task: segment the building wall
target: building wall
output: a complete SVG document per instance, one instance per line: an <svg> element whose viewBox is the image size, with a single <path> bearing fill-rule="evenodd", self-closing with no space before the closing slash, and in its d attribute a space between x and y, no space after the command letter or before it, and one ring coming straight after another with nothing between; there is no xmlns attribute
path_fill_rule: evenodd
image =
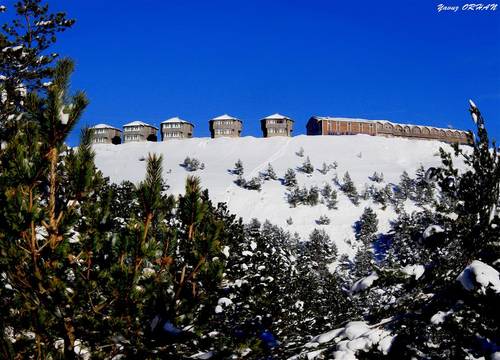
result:
<svg viewBox="0 0 500 360"><path fill-rule="evenodd" d="M125 126L123 134L123 143L130 142L146 141L150 135L154 135L155 138L157 131L155 128L148 126L142 126Z"/></svg>
<svg viewBox="0 0 500 360"><path fill-rule="evenodd" d="M242 125L241 121L233 120L210 120L209 125L212 138L225 137L240 137L242 129Z"/></svg>
<svg viewBox="0 0 500 360"><path fill-rule="evenodd" d="M193 135L193 125L188 123L165 123L161 125L161 133L162 141L166 141L172 139L176 139L191 138Z"/></svg>
<svg viewBox="0 0 500 360"><path fill-rule="evenodd" d="M283 120L279 119L262 119L261 122L261 126L263 133L263 137L286 136L291 136L293 129L293 121L284 119Z"/></svg>
<svg viewBox="0 0 500 360"><path fill-rule="evenodd" d="M366 121L368 122L358 121L322 120L311 118L306 126L308 135L345 135L364 134L391 137L400 137L421 139L438 140L451 143L457 142L463 144L469 144L471 140L467 132L458 130L450 130L438 129L426 126L415 126L400 124L394 124L386 122Z"/></svg>
<svg viewBox="0 0 500 360"><path fill-rule="evenodd" d="M94 128L92 129L93 135L92 142L96 144L109 144L113 143L113 139L116 137L120 139L120 143L121 141L121 131L116 129L108 128Z"/></svg>

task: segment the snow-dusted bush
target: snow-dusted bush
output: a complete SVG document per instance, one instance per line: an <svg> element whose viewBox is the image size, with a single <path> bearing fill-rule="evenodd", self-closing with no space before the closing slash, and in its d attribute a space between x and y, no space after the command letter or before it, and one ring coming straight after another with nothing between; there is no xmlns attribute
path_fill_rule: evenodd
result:
<svg viewBox="0 0 500 360"><path fill-rule="evenodd" d="M203 170L205 167L204 163L199 160L195 158L186 157L181 165L183 167L188 171L191 172L199 170Z"/></svg>
<svg viewBox="0 0 500 360"><path fill-rule="evenodd" d="M330 223L330 219L329 217L325 215L321 215L316 221L317 224L320 225L329 225Z"/></svg>
<svg viewBox="0 0 500 360"><path fill-rule="evenodd" d="M298 169L300 171L307 174L312 174L314 171L314 167L311 162L309 157L307 157L305 161L303 163Z"/></svg>

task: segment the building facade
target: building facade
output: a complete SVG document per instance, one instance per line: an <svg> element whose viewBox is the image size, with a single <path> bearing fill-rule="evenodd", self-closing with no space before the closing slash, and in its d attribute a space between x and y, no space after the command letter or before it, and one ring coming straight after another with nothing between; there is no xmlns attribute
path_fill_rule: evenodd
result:
<svg viewBox="0 0 500 360"><path fill-rule="evenodd" d="M121 137L122 131L112 126L105 124L98 124L91 128L92 134L93 134L92 139L93 144L121 144Z"/></svg>
<svg viewBox="0 0 500 360"><path fill-rule="evenodd" d="M158 129L154 126L148 124L141 121L133 121L133 122L123 125L123 131L124 135L123 137L124 143L131 142L151 141L156 142L157 140L157 133Z"/></svg>
<svg viewBox="0 0 500 360"><path fill-rule="evenodd" d="M397 137L401 137L418 139L437 140L450 143L470 144L472 140L468 132L462 130L438 128L429 126L414 125L393 123L385 120L372 120L328 117L319 117L315 116L310 118L306 126L307 135L346 135L365 134L374 136Z"/></svg>
<svg viewBox="0 0 500 360"><path fill-rule="evenodd" d="M286 116L277 113L261 119L261 127L264 137L285 136L292 137L293 125L294 121L290 118Z"/></svg>
<svg viewBox="0 0 500 360"><path fill-rule="evenodd" d="M212 138L225 137L240 137L242 129L242 122L241 120L226 114L221 116L214 118L209 121L209 126Z"/></svg>
<svg viewBox="0 0 500 360"><path fill-rule="evenodd" d="M183 120L178 117L174 117L164 121L160 125L160 129L161 137L162 141L165 141L173 139L178 139L191 138L193 135L194 125L187 121Z"/></svg>

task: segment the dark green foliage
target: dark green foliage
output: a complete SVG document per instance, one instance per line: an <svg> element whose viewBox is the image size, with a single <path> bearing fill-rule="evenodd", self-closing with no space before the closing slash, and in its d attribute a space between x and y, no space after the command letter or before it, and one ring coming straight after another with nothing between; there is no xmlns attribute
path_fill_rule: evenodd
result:
<svg viewBox="0 0 500 360"><path fill-rule="evenodd" d="M325 186L321 189L322 201L325 204L329 210L336 209L337 207L337 193L329 184L325 184Z"/></svg>
<svg viewBox="0 0 500 360"><path fill-rule="evenodd" d="M303 164L298 168L298 170L307 174L311 174L314 172L314 168L310 161L309 157L307 157Z"/></svg>
<svg viewBox="0 0 500 360"><path fill-rule="evenodd" d="M316 186L312 186L309 190L305 187L300 188L296 187L291 188L287 194L287 200L291 207L295 207L301 204L305 205L314 206L319 203L319 190Z"/></svg>
<svg viewBox="0 0 500 360"><path fill-rule="evenodd" d="M258 177L256 176L247 181L245 181L244 186L247 189L251 190L255 190L260 191L262 187L262 183L260 177Z"/></svg>
<svg viewBox="0 0 500 360"><path fill-rule="evenodd" d="M239 159L238 159L233 170L232 169L232 173L236 175L241 176L244 174L244 169L242 161Z"/></svg>
<svg viewBox="0 0 500 360"><path fill-rule="evenodd" d="M321 215L316 222L319 225L326 225L330 224L330 219L329 217L325 215Z"/></svg>
<svg viewBox="0 0 500 360"><path fill-rule="evenodd" d="M359 196L356 188L350 176L349 172L345 172L342 183L340 187L341 189L351 201L354 205L358 205L359 203Z"/></svg>
<svg viewBox="0 0 500 360"><path fill-rule="evenodd" d="M297 186L297 182L296 175L295 171L293 169L289 168L286 172L284 177L283 184L288 187L293 187Z"/></svg>
<svg viewBox="0 0 500 360"><path fill-rule="evenodd" d="M191 172L199 170L203 170L205 167L204 163L203 163L199 160L195 158L186 157L182 164L180 165L183 167L188 171Z"/></svg>
<svg viewBox="0 0 500 360"><path fill-rule="evenodd" d="M277 180L277 176L271 164L269 163L265 171L260 174L261 178L266 181L271 180Z"/></svg>

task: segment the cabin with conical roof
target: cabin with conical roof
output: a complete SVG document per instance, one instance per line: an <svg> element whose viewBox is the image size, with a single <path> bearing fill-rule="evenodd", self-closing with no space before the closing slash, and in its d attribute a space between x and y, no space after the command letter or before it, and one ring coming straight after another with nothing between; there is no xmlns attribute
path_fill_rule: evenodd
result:
<svg viewBox="0 0 500 360"><path fill-rule="evenodd" d="M225 114L214 118L209 121L209 126L212 138L225 137L240 137L242 129L242 121L239 119L234 117L227 114Z"/></svg>
<svg viewBox="0 0 500 360"><path fill-rule="evenodd" d="M175 139L181 139L192 138L193 134L194 126L191 122L184 120L178 117L174 117L160 123L161 140L164 141Z"/></svg>
<svg viewBox="0 0 500 360"><path fill-rule="evenodd" d="M276 113L261 119L261 127L264 137L287 136L289 137L292 136L293 126L294 121L290 118L278 113Z"/></svg>

